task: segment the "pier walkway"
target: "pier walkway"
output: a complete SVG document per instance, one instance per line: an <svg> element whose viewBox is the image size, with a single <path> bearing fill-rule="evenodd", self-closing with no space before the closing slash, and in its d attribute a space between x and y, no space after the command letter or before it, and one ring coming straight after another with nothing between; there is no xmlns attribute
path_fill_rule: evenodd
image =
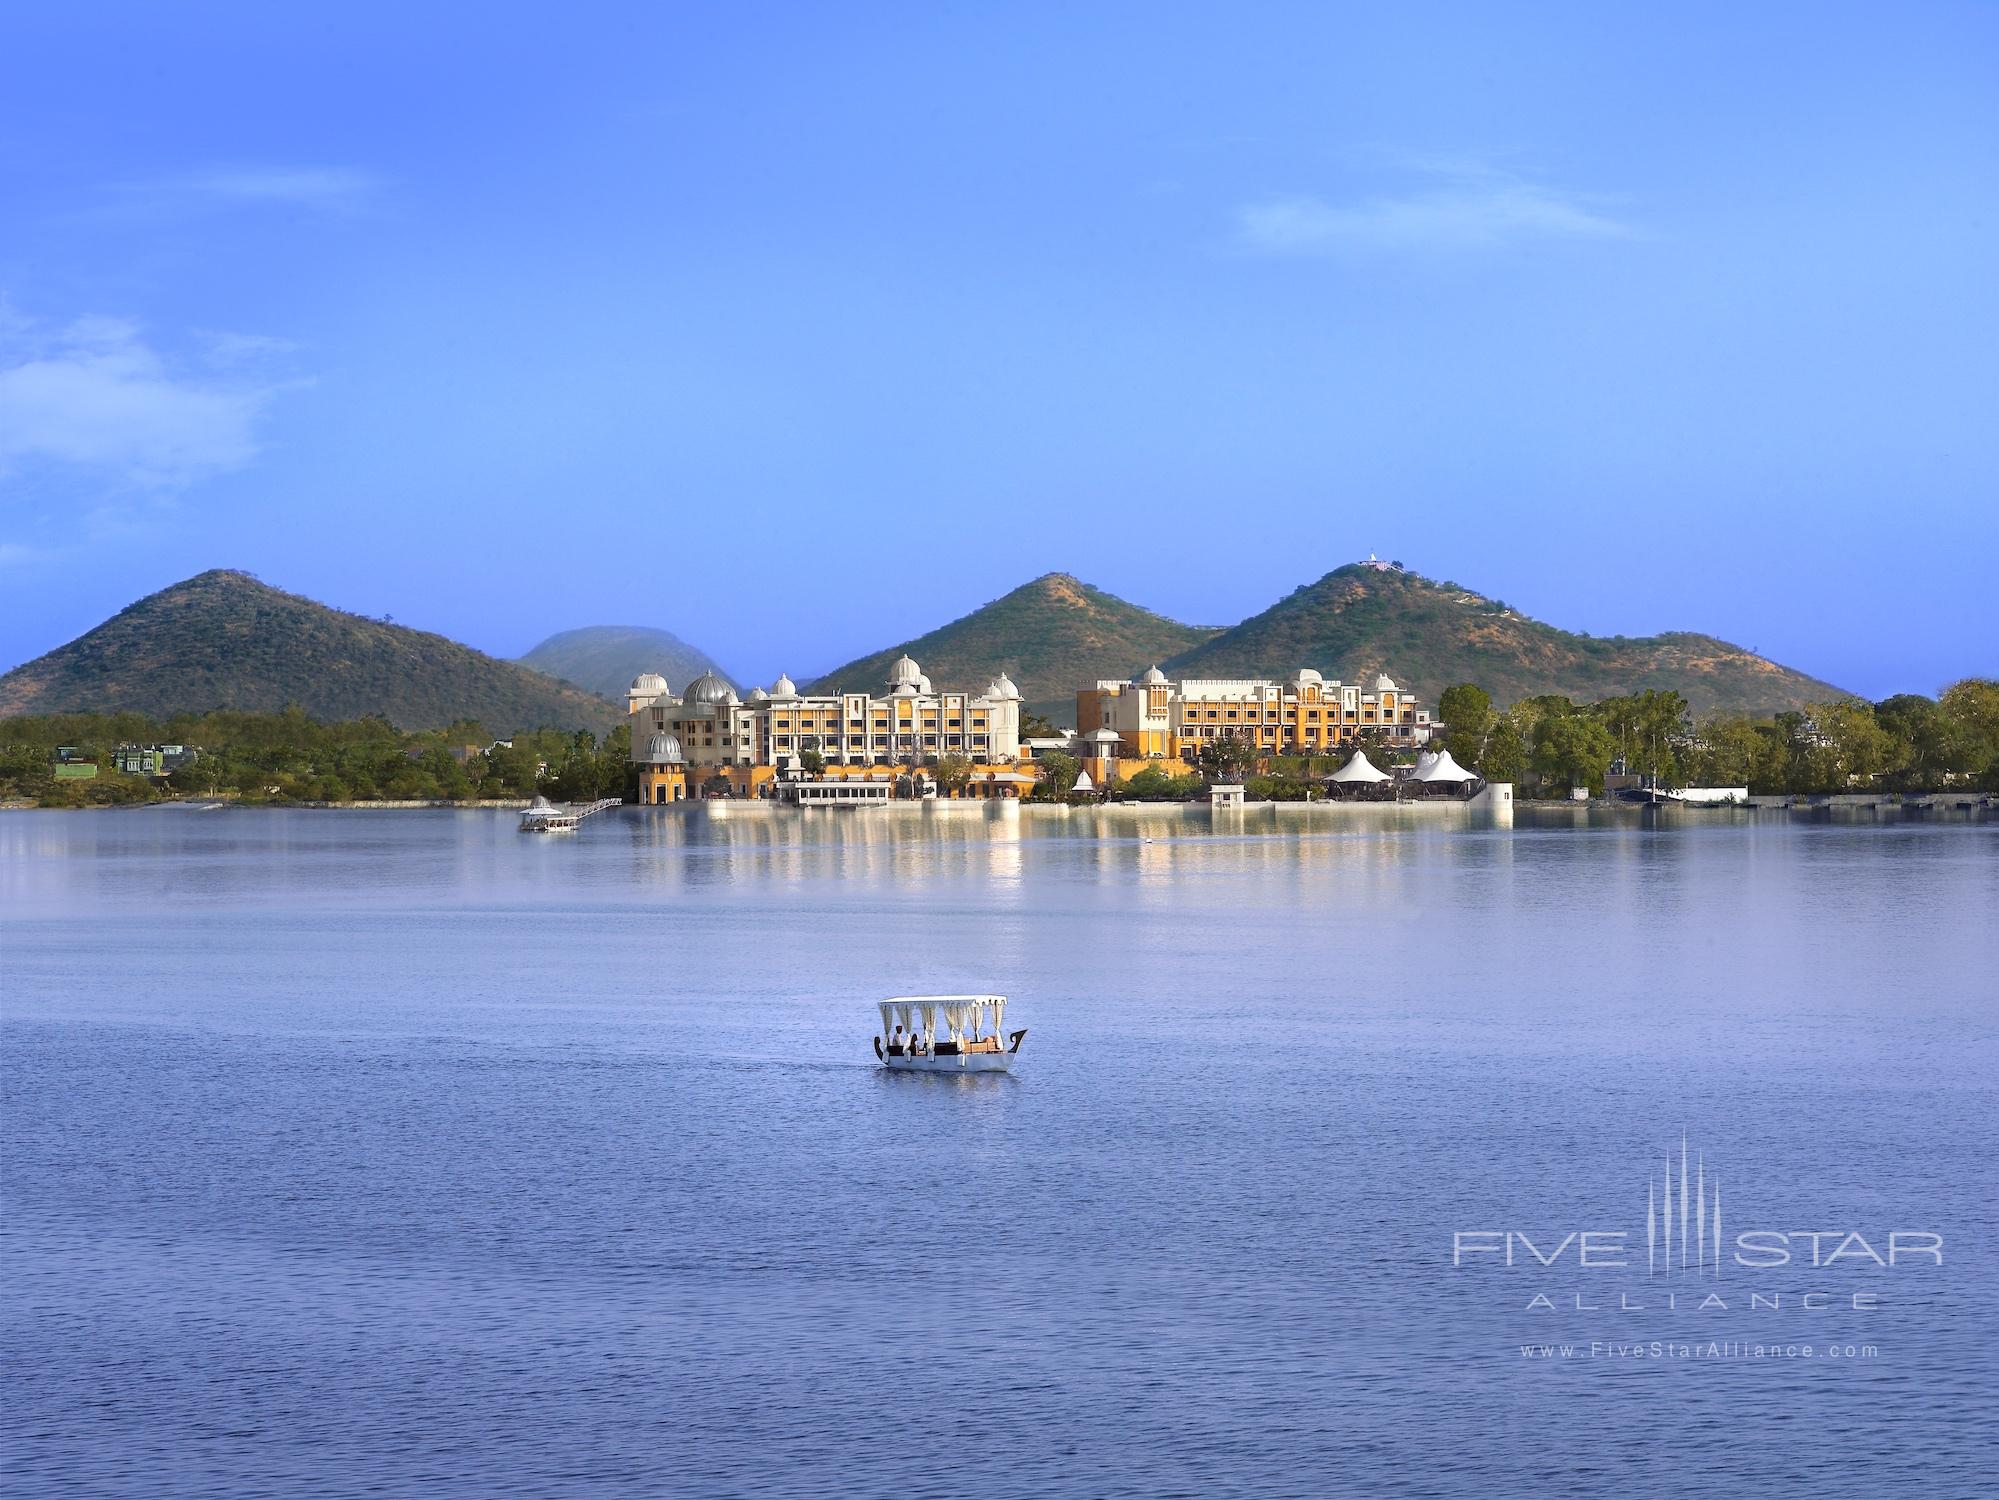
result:
<svg viewBox="0 0 1999 1500"><path fill-rule="evenodd" d="M538 796L522 817L520 827L522 831L548 832L574 831L584 819L610 808L622 805L622 798L604 798L586 805L557 807L549 803L546 798Z"/></svg>

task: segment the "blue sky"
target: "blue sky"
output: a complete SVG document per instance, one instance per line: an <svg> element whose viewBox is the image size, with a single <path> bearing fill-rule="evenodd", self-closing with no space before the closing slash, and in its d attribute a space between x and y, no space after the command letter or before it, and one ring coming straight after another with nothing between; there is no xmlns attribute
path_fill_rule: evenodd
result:
<svg viewBox="0 0 1999 1500"><path fill-rule="evenodd" d="M577 624L656 623L703 644L750 678L806 674L928 628L1055 568L1191 622L1227 623L1372 550L1595 634L1704 629L1875 697L1999 669L1999 10L1990 6L1386 7L1286 5L233 6L17 7L0 69L0 666L32 658L152 589L215 565L510 655Z"/></svg>

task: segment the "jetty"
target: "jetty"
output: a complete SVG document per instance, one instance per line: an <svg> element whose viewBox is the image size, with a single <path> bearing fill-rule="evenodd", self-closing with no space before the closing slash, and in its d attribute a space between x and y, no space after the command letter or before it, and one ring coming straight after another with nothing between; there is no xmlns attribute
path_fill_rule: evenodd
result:
<svg viewBox="0 0 1999 1500"><path fill-rule="evenodd" d="M540 832L570 832L575 830L584 819L608 809L622 804L621 798L604 798L588 804L558 807L550 803L546 797L538 795L523 815L519 826L521 831Z"/></svg>

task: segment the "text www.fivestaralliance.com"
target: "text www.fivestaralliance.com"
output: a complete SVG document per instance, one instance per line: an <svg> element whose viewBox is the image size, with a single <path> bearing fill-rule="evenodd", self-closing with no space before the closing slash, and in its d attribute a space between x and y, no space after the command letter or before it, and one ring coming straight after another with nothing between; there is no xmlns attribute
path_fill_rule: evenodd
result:
<svg viewBox="0 0 1999 1500"><path fill-rule="evenodd" d="M1832 1362L1880 1358L1879 1346L1869 1343L1761 1343L1726 1340L1656 1340L1631 1342L1531 1343L1517 1345L1520 1358L1532 1360L1674 1360L1697 1361L1820 1360Z"/></svg>

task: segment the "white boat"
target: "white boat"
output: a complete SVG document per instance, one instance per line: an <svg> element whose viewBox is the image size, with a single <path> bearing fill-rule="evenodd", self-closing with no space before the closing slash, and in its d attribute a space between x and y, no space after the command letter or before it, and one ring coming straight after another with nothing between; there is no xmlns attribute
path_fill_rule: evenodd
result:
<svg viewBox="0 0 1999 1500"><path fill-rule="evenodd" d="M521 831L538 832L574 832L581 821L575 809L554 807L546 796L537 795L523 815L519 826Z"/></svg>
<svg viewBox="0 0 1999 1500"><path fill-rule="evenodd" d="M883 1030L874 1040L875 1055L889 1070L943 1073L1009 1072L1027 1033L1025 1027L1008 1034L1003 1031L1005 996L944 995L898 997L878 1002Z"/></svg>

